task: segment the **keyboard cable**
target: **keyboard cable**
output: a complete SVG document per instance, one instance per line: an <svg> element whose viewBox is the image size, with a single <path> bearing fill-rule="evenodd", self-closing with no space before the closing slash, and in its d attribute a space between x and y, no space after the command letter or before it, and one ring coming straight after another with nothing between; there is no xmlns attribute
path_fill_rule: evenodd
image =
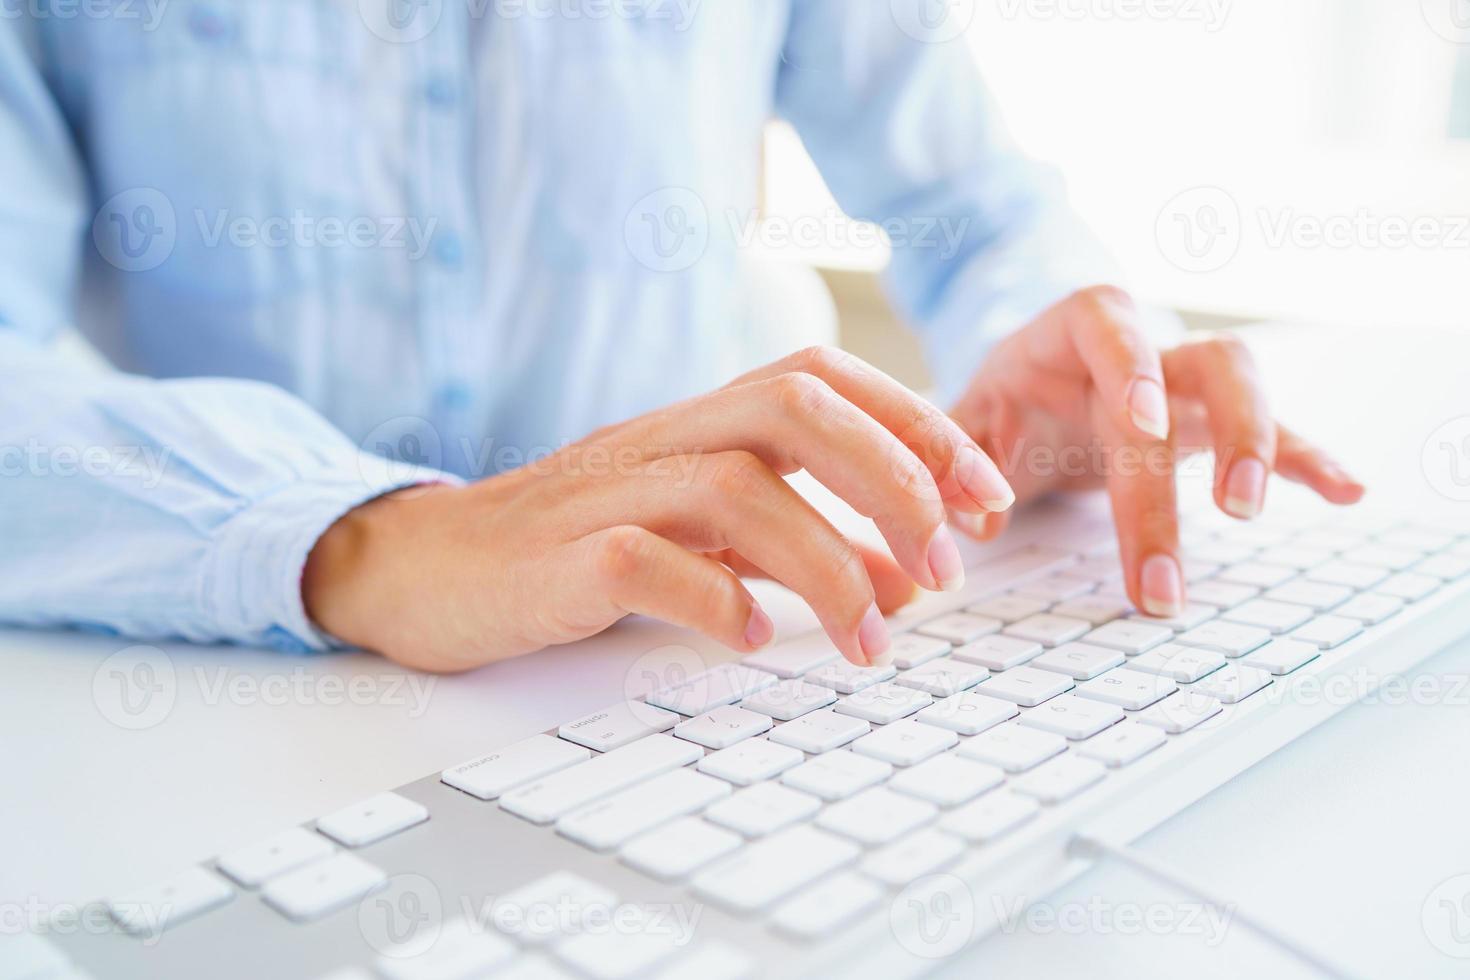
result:
<svg viewBox="0 0 1470 980"><path fill-rule="evenodd" d="M1329 959L1263 921L1242 910L1237 903L1228 903L1196 883L1179 875L1135 848L1111 842L1079 832L1072 837L1068 847L1069 854L1080 859L1094 861L1107 857L1143 875L1191 897L1205 905L1231 909L1232 920L1240 923L1273 946L1308 965L1323 975L1338 980L1356 980L1355 975Z"/></svg>

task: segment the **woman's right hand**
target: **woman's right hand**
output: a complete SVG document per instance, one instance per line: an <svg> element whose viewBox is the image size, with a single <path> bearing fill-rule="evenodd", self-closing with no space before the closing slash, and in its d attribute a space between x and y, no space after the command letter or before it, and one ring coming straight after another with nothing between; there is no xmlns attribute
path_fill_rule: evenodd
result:
<svg viewBox="0 0 1470 980"><path fill-rule="evenodd" d="M462 487L414 487L359 506L331 527L310 554L303 580L303 598L314 621L338 638L417 668L452 672L589 636L634 612L698 630L743 653L770 642L774 626L739 579L741 574L768 575L804 597L845 659L862 666L884 662L890 640L881 614L912 598L914 583L931 590L959 588L965 577L960 555L945 522L946 507L969 513L1004 511L1015 498L996 466L948 416L883 373L841 351L813 347L744 376L724 388L606 429L526 467ZM894 557L855 546L781 478L802 468L877 525Z"/></svg>

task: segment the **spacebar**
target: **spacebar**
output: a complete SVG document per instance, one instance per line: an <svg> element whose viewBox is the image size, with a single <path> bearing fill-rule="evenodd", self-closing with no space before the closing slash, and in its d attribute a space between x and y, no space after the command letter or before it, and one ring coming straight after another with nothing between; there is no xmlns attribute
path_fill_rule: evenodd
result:
<svg viewBox="0 0 1470 980"><path fill-rule="evenodd" d="M1040 545L1024 547L966 569L966 584L957 592L939 593L923 592L917 600L887 618L891 630L898 631L910 628L936 616L988 596L1013 585L1019 579L1075 563L1075 552Z"/></svg>

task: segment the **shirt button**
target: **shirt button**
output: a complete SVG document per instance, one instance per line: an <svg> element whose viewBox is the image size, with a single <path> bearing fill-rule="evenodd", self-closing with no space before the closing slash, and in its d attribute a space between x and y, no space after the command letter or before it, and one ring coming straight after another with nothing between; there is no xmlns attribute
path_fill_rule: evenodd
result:
<svg viewBox="0 0 1470 980"><path fill-rule="evenodd" d="M443 265L450 267L459 267L463 257L463 248L459 237L451 232L444 232L435 237L433 248L436 259Z"/></svg>
<svg viewBox="0 0 1470 980"><path fill-rule="evenodd" d="M191 33L199 40L212 43L218 43L229 39L234 34L234 21L229 14L209 4L199 4L191 8L188 17L188 26Z"/></svg>
<svg viewBox="0 0 1470 980"><path fill-rule="evenodd" d="M424 95L429 104L441 108L448 108L454 106L458 100L458 85L454 79L446 76L435 76L429 80L424 89Z"/></svg>
<svg viewBox="0 0 1470 980"><path fill-rule="evenodd" d="M469 409L474 401L474 392L468 384L461 382L452 382L440 388L436 394L436 398L444 410L452 412L459 412Z"/></svg>

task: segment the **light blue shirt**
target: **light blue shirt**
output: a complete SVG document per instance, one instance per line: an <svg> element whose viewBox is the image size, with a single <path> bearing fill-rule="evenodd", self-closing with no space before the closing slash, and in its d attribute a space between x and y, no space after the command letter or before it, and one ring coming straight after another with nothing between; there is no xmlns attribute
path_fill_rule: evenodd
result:
<svg viewBox="0 0 1470 980"><path fill-rule="evenodd" d="M925 0L103 0L0 0L0 621L85 626L132 636L267 643L302 651L327 645L302 610L299 575L313 542L339 515L389 488L447 473L473 480L512 467L605 424L719 385L770 351L753 336L740 263L757 203L761 129L774 116L792 122L847 213L884 224L895 244L886 282L895 306L922 333L941 392L956 392L995 336L1097 274L1094 251L1047 178L1013 150L983 92L966 45L932 17L964 6ZM93 372L55 353L55 341L76 327L112 364Z"/></svg>

